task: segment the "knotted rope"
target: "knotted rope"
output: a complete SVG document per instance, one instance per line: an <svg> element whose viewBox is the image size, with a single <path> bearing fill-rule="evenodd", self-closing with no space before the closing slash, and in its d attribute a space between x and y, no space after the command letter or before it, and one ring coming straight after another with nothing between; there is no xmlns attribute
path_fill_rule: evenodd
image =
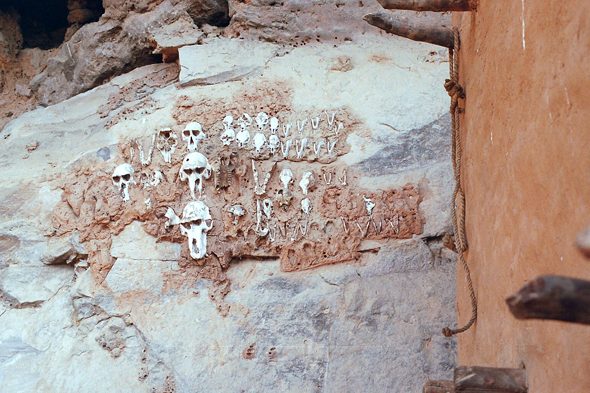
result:
<svg viewBox="0 0 590 393"><path fill-rule="evenodd" d="M454 44L453 48L449 50L450 78L446 80L444 86L448 93L451 99L450 111L452 123L452 159L455 182L455 186L452 197L451 212L454 231L454 240L459 259L462 264L466 274L466 278L471 299L472 313L471 319L461 328L453 329L446 327L441 330L444 336L449 337L465 331L470 328L477 318L477 301L471 278L470 271L463 254L468 248L465 230L465 197L462 189L461 174L461 160L462 154L459 123L459 117L461 110L458 105L458 100L466 97L463 89L458 82L458 69L459 33L458 29L454 27Z"/></svg>

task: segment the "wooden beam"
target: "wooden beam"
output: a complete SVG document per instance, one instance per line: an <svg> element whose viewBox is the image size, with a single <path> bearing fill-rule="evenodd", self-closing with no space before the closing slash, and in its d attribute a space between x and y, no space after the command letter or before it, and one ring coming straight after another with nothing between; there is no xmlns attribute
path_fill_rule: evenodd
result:
<svg viewBox="0 0 590 393"><path fill-rule="evenodd" d="M527 284L516 293L507 298L506 301L513 315L519 319L547 319L586 324L590 324L590 282L578 279L549 275L538 277Z"/></svg>
<svg viewBox="0 0 590 393"><path fill-rule="evenodd" d="M454 374L454 392L457 393L519 393L526 393L528 389L526 385L526 373L524 369L506 368L476 367L456 367Z"/></svg>
<svg viewBox="0 0 590 393"><path fill-rule="evenodd" d="M423 393L453 393L454 382L449 380L430 380L426 382L423 388Z"/></svg>
<svg viewBox="0 0 590 393"><path fill-rule="evenodd" d="M583 230L577 235L576 240L576 245L578 248L580 252L582 252L586 258L590 258L590 226Z"/></svg>
<svg viewBox="0 0 590 393"><path fill-rule="evenodd" d="M447 12L452 11L473 11L476 7L476 2L472 0L378 0L382 7L386 9L423 11Z"/></svg>
<svg viewBox="0 0 590 393"><path fill-rule="evenodd" d="M435 26L422 26L418 24L414 24L406 20L396 19L392 14L386 13L375 13L369 14L363 17L366 22L387 32L393 34L413 40L425 42L449 48L453 48L454 37L452 29Z"/></svg>

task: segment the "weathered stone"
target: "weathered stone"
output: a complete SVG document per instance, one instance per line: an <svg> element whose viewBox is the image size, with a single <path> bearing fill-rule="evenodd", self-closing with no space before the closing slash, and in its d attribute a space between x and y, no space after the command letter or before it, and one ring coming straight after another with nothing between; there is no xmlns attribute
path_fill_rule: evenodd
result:
<svg viewBox="0 0 590 393"><path fill-rule="evenodd" d="M76 263L78 261L82 258L87 258L88 254L84 249L80 250L80 244L77 248L69 239L61 238L53 238L48 241L47 247L44 251L40 258L41 262L47 265L68 264Z"/></svg>
<svg viewBox="0 0 590 393"><path fill-rule="evenodd" d="M163 55L163 62L169 62L178 60L178 49L184 46L197 44L206 34L199 30L187 13L173 23L165 26L152 34L152 38L156 45L153 53Z"/></svg>
<svg viewBox="0 0 590 393"><path fill-rule="evenodd" d="M72 267L59 267L45 268L37 266L27 266L13 265L8 267L0 272L0 291L4 294L16 299L17 303L12 307L36 307L53 296L62 287L68 283L74 276Z"/></svg>
<svg viewBox="0 0 590 393"><path fill-rule="evenodd" d="M249 42L244 40L236 40L221 38L210 41L202 45L185 46L179 50L181 70L179 79L181 86L206 85L238 80L261 72L266 64L278 51L279 47L274 44Z"/></svg>

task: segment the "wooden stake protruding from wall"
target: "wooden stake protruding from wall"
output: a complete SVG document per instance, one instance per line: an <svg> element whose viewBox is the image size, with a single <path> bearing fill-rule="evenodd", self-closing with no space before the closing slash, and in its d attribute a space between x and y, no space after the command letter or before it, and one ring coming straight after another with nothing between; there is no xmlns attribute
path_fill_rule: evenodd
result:
<svg viewBox="0 0 590 393"><path fill-rule="evenodd" d="M474 367L456 367L454 375L454 393L481 393L485 392L492 393L526 393L528 389L526 383L526 373L524 369L508 368Z"/></svg>
<svg viewBox="0 0 590 393"><path fill-rule="evenodd" d="M535 278L516 293L507 298L506 301L513 315L519 319L547 319L586 324L590 324L590 282L583 280L558 276L545 275Z"/></svg>
<svg viewBox="0 0 590 393"><path fill-rule="evenodd" d="M476 7L476 2L473 0L378 0L382 7L386 9L423 11L447 12L452 11L473 11Z"/></svg>
<svg viewBox="0 0 590 393"><path fill-rule="evenodd" d="M427 42L433 44L449 48L453 47L454 38L452 29L436 26L428 27L410 23L406 20L402 20L395 18L392 14L384 13L373 13L362 17L366 22L389 33L417 41Z"/></svg>
<svg viewBox="0 0 590 393"><path fill-rule="evenodd" d="M454 382L449 380L430 380L426 382L423 388L423 393L453 393Z"/></svg>

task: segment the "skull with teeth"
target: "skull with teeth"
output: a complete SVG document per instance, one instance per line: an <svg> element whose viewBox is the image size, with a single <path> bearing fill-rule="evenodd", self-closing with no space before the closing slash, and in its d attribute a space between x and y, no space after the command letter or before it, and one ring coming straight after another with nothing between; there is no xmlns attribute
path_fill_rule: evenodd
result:
<svg viewBox="0 0 590 393"><path fill-rule="evenodd" d="M279 137L275 134L271 134L269 138L268 143L271 154L275 154L280 145L280 141Z"/></svg>
<svg viewBox="0 0 590 393"><path fill-rule="evenodd" d="M211 230L213 226L213 221L208 207L202 201L192 201L187 204L183 211L183 216L180 221L181 227L181 233L188 238L188 245L191 257L195 259L201 259L206 256L207 238L207 232Z"/></svg>
<svg viewBox="0 0 590 393"><path fill-rule="evenodd" d="M166 163L171 163L171 155L175 150L178 143L178 139L176 134L169 128L164 128L158 132L157 147L163 156Z"/></svg>
<svg viewBox="0 0 590 393"><path fill-rule="evenodd" d="M274 117L273 116L270 120L270 128L271 134L275 135L279 127L279 122L278 118Z"/></svg>
<svg viewBox="0 0 590 393"><path fill-rule="evenodd" d="M288 188L278 189L276 196L276 199L279 204L280 207L285 207L290 205L292 200L293 196L291 192Z"/></svg>
<svg viewBox="0 0 590 393"><path fill-rule="evenodd" d="M203 154L197 152L193 152L186 155L183 161L179 174L181 182L188 180L192 198L196 200L195 193L195 188L197 188L200 194L202 193L203 179L209 179L211 176L212 169L207 159Z"/></svg>
<svg viewBox="0 0 590 393"><path fill-rule="evenodd" d="M186 126L182 133L182 137L185 142L187 142L189 151L196 151L198 146L199 141L205 138L205 133L203 132L201 124L197 122L189 122Z"/></svg>
<svg viewBox="0 0 590 393"><path fill-rule="evenodd" d="M242 149L246 148L246 147L250 140L250 134L248 130L246 129L241 129L236 136L236 140L239 148Z"/></svg>
<svg viewBox="0 0 590 393"><path fill-rule="evenodd" d="M120 165L116 167L112 175L113 184L118 187L121 198L125 201L129 201L129 186L136 183L133 177L134 170L130 164L125 163Z"/></svg>
<svg viewBox="0 0 590 393"><path fill-rule="evenodd" d="M223 126L225 130L232 128L233 118L231 115L227 115L222 121Z"/></svg>

